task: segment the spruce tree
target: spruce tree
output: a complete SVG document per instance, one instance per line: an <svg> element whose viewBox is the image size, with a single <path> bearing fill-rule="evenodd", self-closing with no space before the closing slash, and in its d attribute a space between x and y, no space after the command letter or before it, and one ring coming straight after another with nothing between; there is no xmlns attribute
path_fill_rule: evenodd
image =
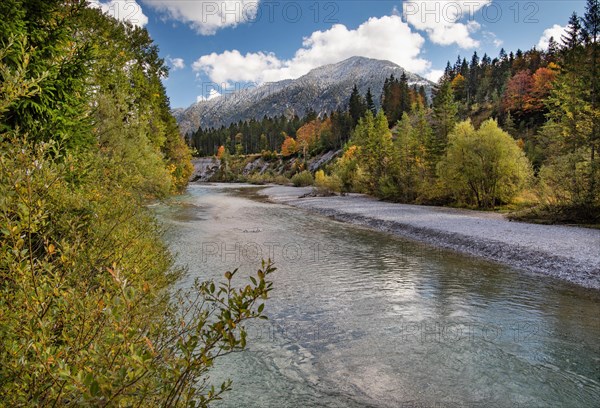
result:
<svg viewBox="0 0 600 408"><path fill-rule="evenodd" d="M366 105L368 110L370 110L375 116L377 113L377 112L373 99L372 93L370 88L368 88L366 96Z"/></svg>
<svg viewBox="0 0 600 408"><path fill-rule="evenodd" d="M349 113L352 118L353 122L353 126L356 126L360 118L364 116L367 109L366 103L363 98L359 93L359 92L357 87L355 83L350 97L349 106Z"/></svg>
<svg viewBox="0 0 600 408"><path fill-rule="evenodd" d="M440 87L436 93L433 102L433 110L435 135L432 139L428 147L434 163L443 153L447 144L448 136L453 129L457 121L458 108L454 98L454 94L451 86L449 82L445 82Z"/></svg>
<svg viewBox="0 0 600 408"><path fill-rule="evenodd" d="M410 89L408 83L408 77L404 71L400 78L399 87L399 111L398 113L400 117L405 112L410 112L411 106Z"/></svg>

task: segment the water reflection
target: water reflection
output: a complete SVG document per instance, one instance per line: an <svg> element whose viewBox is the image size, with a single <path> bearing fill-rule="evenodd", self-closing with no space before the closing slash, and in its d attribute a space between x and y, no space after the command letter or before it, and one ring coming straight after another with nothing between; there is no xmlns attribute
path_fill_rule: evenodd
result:
<svg viewBox="0 0 600 408"><path fill-rule="evenodd" d="M274 277L275 289L266 309L271 321L249 326L250 349L226 358L213 373L213 382L231 376L235 388L220 405L224 407L334 407L463 406L594 407L600 399L600 354L596 342L600 335L598 294L545 278L532 277L502 266L314 216L300 210L249 200L227 186L191 186L188 195L179 198L174 205L160 207L157 212L169 227L167 236L181 263L189 268L189 276L180 283L187 286L194 277L219 278L225 270L239 267L249 272L258 266L258 253L272 255L279 269Z"/></svg>

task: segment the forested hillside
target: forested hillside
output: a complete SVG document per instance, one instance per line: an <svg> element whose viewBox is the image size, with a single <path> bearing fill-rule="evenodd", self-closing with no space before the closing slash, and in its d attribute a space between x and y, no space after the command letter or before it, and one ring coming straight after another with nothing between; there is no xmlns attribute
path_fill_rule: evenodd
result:
<svg viewBox="0 0 600 408"><path fill-rule="evenodd" d="M281 151L283 156L295 155L306 160L309 156L344 145L344 155L326 171L332 179L326 183L336 191L361 191L387 199L406 202L475 206L484 209L506 204L511 208L535 208L524 216L569 222L585 220L597 223L600 216L600 107L600 53L598 41L600 26L600 8L598 0L589 0L583 18L573 14L569 21L566 35L559 39L551 39L547 50L532 50L507 53L502 49L497 57L474 54L468 59L459 57L454 64L449 62L430 101L422 88L409 87L406 78L387 78L383 90L370 90L363 96L355 89L349 97L348 110L335 112L318 118L314 115L292 121L265 118L262 123L251 121L219 129L199 129L190 140L201 154L214 154L219 145L228 152L239 154L273 150ZM373 98L379 98L381 109L376 109Z"/></svg>
<svg viewBox="0 0 600 408"><path fill-rule="evenodd" d="M213 390L202 379L216 355L245 345L244 335L235 326L247 318L259 316L254 301L266 295L271 285L264 278L272 269L267 265L254 284L235 292L231 285L232 273L226 275L227 285L215 288L214 283L198 283L189 297L180 297L169 288L178 276L154 218L145 207L151 199L162 198L184 189L191 171L190 153L176 126L161 80L168 73L147 31L115 20L77 0L5 0L0 3L0 324L0 405L11 406L169 406L195 404L200 407L218 396L229 384ZM230 298L234 303L223 306L222 298Z"/></svg>

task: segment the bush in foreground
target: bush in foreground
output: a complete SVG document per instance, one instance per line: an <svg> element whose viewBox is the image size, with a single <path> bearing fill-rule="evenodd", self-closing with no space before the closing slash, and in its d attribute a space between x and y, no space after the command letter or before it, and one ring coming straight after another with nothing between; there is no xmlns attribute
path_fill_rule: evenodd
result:
<svg viewBox="0 0 600 408"><path fill-rule="evenodd" d="M51 143L39 148L13 141L12 146L2 145L0 160L2 175L0 179L0 336L0 392L6 405L71 406L92 405L133 406L142 403L153 406L205 405L230 387L228 381L214 389L207 384L205 375L218 356L244 348L246 335L241 323L249 319L260 318L272 284L267 278L275 269L268 263L240 290L233 286L235 271L225 273L225 283L197 282L189 292L171 293L170 287L182 272L173 269L173 264L153 217L129 191L98 182L97 162L92 155L83 159L68 156L48 160L47 151Z"/></svg>
<svg viewBox="0 0 600 408"><path fill-rule="evenodd" d="M304 187L313 185L314 181L312 174L309 171L305 170L292 176L291 181L295 187Z"/></svg>

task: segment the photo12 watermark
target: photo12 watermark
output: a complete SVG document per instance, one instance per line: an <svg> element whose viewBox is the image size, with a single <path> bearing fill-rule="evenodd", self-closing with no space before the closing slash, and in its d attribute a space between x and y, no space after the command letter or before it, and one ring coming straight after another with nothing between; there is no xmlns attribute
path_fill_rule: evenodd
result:
<svg viewBox="0 0 600 408"><path fill-rule="evenodd" d="M215 261L237 264L259 262L264 259L269 259L274 262L284 261L285 263L312 262L325 261L334 253L339 250L338 245L318 242L307 244L303 244L296 242L258 241L208 241L200 243L202 262Z"/></svg>
<svg viewBox="0 0 600 408"><path fill-rule="evenodd" d="M498 324L475 322L463 322L425 321L427 322L399 323L397 336L399 343L451 343L468 342L473 343L479 341L505 343L525 343L537 341L542 333L542 325L537 322L523 321L517 321Z"/></svg>
<svg viewBox="0 0 600 408"><path fill-rule="evenodd" d="M529 24L539 23L540 2L534 1L493 1L489 0L469 1L421 1L403 1L402 6L402 11L401 15L404 22L417 26L428 23L445 24L455 24L461 21L479 21L483 23L498 23L502 20Z"/></svg>
<svg viewBox="0 0 600 408"><path fill-rule="evenodd" d="M251 0L191 1L187 5L175 4L170 7L170 14L164 14L164 10L158 8L159 13L168 18L178 15L186 16L192 26L205 28L204 34L214 34L214 30L219 28L244 24L273 23L286 23L290 24L307 23L331 25L339 24L345 7L354 7L357 2L333 1L265 1ZM376 3L388 3L392 14L400 15L403 21L419 29L423 29L422 25L441 24L451 25L461 22L476 22L486 24L505 22L535 24L540 22L540 15L544 7L551 7L551 2L532 1L450 0L409 0L401 2L400 11L394 1L381 1ZM100 9L106 14L120 21L128 22L136 26L144 26L149 21L143 10L144 3L139 0L118 0L105 2L97 1L90 1L90 5ZM363 5L367 6L376 2L365 1ZM157 9L150 4L150 8Z"/></svg>

